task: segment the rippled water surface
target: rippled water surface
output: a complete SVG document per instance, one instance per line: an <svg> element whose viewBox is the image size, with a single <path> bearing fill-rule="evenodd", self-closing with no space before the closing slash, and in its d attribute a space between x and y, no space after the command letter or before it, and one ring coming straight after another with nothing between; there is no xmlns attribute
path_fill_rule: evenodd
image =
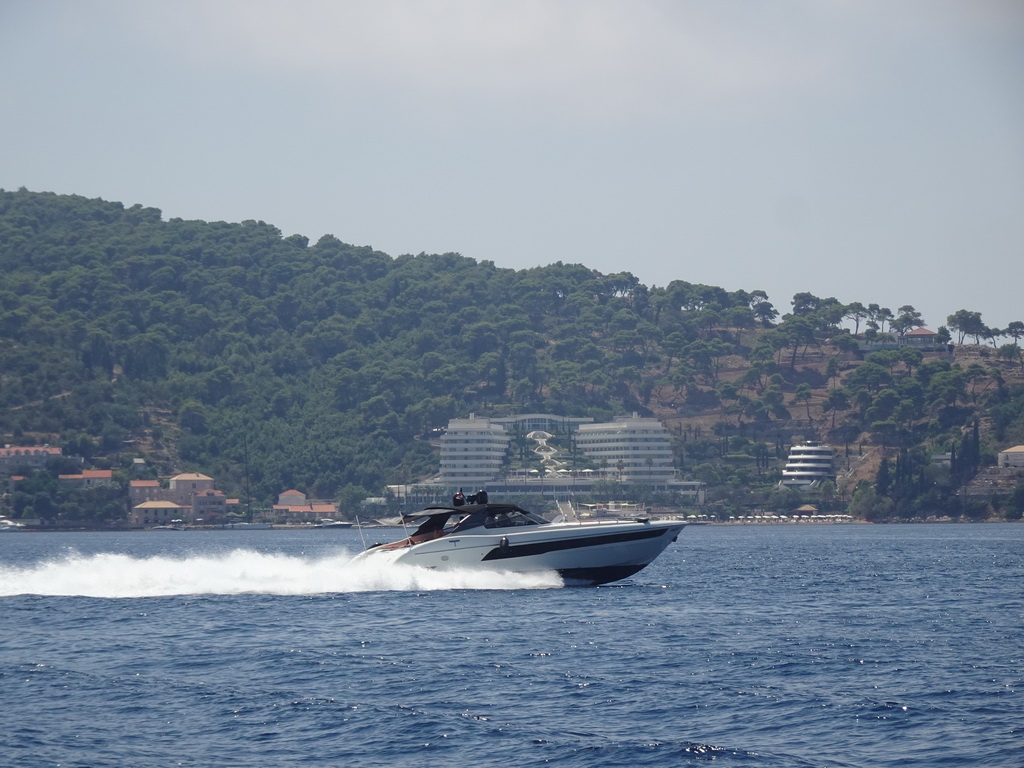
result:
<svg viewBox="0 0 1024 768"><path fill-rule="evenodd" d="M961 526L867 526L689 527L655 564L627 581L598 588L562 588L556 578L369 569L348 563L360 544L358 533L346 530L0 534L0 764L16 766L535 766L861 766L1024 766L1024 525Z"/></svg>

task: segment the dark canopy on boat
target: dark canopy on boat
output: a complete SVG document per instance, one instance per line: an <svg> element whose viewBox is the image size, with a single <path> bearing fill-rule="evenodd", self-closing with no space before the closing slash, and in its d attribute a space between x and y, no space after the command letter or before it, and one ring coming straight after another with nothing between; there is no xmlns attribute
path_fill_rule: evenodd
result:
<svg viewBox="0 0 1024 768"><path fill-rule="evenodd" d="M500 503L490 503L488 504L473 504L458 506L433 506L414 513L408 514L403 517L403 522L410 522L428 517L442 515L449 516L453 514L466 515L471 515L482 512L486 515L510 514L516 512L530 515L531 513L514 504Z"/></svg>
<svg viewBox="0 0 1024 768"><path fill-rule="evenodd" d="M490 528L547 525L549 521L514 504L490 503L465 505L457 507L451 506L429 507L419 512L407 515L403 518L403 522L422 521L416 531L417 535L442 531L451 518L457 518L457 522L449 532L463 532L479 527Z"/></svg>

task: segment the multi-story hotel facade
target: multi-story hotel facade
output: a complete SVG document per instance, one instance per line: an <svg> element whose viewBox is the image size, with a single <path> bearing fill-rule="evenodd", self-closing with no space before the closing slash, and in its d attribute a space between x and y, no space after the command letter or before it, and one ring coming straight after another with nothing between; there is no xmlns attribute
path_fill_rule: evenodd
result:
<svg viewBox="0 0 1024 768"><path fill-rule="evenodd" d="M834 455L832 447L812 441L808 441L800 445L791 446L779 486L801 490L815 488L827 480L835 480Z"/></svg>
<svg viewBox="0 0 1024 768"><path fill-rule="evenodd" d="M451 420L438 442L440 450L440 471L436 477L418 484L388 487L395 497L425 501L431 493L450 492L462 487L468 495L483 487L493 494L516 493L539 493L551 498L568 499L579 493L589 493L602 481L645 484L658 491L677 491L702 501L704 487L700 482L680 480L673 462L671 435L661 421L633 414L597 424L590 417L565 417L548 414L525 414L496 418L481 417L471 413L468 418ZM527 441L540 458L539 468L510 470L508 458L515 440ZM560 447L544 453L543 445L553 436Z"/></svg>
<svg viewBox="0 0 1024 768"><path fill-rule="evenodd" d="M577 447L586 457L599 464L605 473L613 473L615 478L630 483L667 484L677 477L673 463L670 433L658 419L640 417L635 413L605 423L581 424L576 431L575 440Z"/></svg>
<svg viewBox="0 0 1024 768"><path fill-rule="evenodd" d="M450 419L446 433L440 438L440 478L445 484L457 486L474 486L484 484L499 477L508 451L511 436L502 425L485 418L478 418L471 413L468 419Z"/></svg>

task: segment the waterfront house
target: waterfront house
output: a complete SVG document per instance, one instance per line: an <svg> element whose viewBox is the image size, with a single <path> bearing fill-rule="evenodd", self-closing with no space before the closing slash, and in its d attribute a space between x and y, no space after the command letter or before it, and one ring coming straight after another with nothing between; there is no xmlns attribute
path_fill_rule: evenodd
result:
<svg viewBox="0 0 1024 768"><path fill-rule="evenodd" d="M323 500L308 500L305 493L292 489L279 494L278 503L272 506L273 517L275 521L289 523L314 524L325 518L334 518L337 514L337 506L333 503Z"/></svg>
<svg viewBox="0 0 1024 768"><path fill-rule="evenodd" d="M58 480L62 487L79 489L113 484L113 471L108 469L106 470L84 470L80 473L76 474L62 474L58 475Z"/></svg>
<svg viewBox="0 0 1024 768"><path fill-rule="evenodd" d="M169 498L184 506L190 506L192 497L197 494L214 488L214 480L208 476L200 473L182 473L169 479L168 486Z"/></svg>
<svg viewBox="0 0 1024 768"><path fill-rule="evenodd" d="M165 499L165 491L157 480L131 480L129 483L129 498L131 506L134 507L147 501L155 501Z"/></svg>
<svg viewBox="0 0 1024 768"><path fill-rule="evenodd" d="M170 501L162 500L152 500L143 502L133 507L129 516L129 522L134 527L147 527L159 525L167 525L175 521L184 519L188 510Z"/></svg>
<svg viewBox="0 0 1024 768"><path fill-rule="evenodd" d="M208 524L215 523L225 516L227 512L228 499L222 491L211 488L200 491L192 496L189 518L192 522Z"/></svg>

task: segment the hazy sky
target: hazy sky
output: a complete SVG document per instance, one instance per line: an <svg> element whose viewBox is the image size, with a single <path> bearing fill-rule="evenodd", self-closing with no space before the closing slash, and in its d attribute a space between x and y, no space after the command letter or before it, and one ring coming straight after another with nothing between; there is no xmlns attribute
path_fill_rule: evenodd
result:
<svg viewBox="0 0 1024 768"><path fill-rule="evenodd" d="M783 313L797 291L888 306L914 305L933 330L958 308L980 311L990 327L1024 319L1024 2L995 0L311 0L100 1L0 0L0 186L89 196L161 208L165 217L235 221L259 219L315 241L324 233L392 254L454 251L512 269L568 261L606 272L630 271L646 284L664 286L674 279L766 292Z"/></svg>

